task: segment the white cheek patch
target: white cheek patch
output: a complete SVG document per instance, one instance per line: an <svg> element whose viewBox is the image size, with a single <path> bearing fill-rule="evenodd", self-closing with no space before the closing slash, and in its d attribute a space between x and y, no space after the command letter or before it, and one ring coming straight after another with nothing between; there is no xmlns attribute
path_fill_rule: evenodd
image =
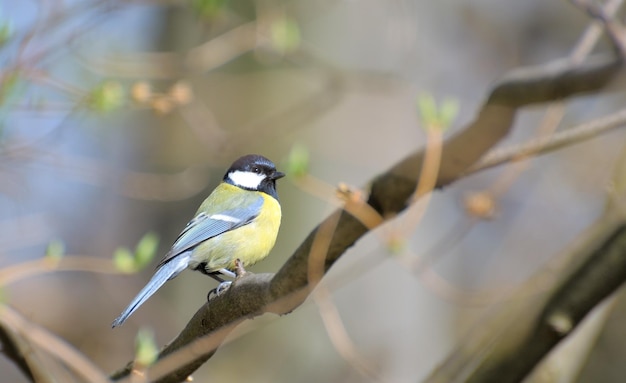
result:
<svg viewBox="0 0 626 383"><path fill-rule="evenodd" d="M262 181L267 177L263 174L258 174L253 172L241 171L237 170L229 173L228 178L236 185L244 188L251 189L257 189Z"/></svg>

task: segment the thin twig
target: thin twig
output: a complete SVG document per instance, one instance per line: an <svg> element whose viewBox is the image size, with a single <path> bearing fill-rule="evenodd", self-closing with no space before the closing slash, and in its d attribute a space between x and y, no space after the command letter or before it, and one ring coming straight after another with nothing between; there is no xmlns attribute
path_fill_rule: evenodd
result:
<svg viewBox="0 0 626 383"><path fill-rule="evenodd" d="M358 350L350 338L347 332L337 308L333 303L331 299L329 290L322 284L317 286L313 294L313 298L319 309L320 315L324 324L327 333L334 347L341 356L358 372L365 377L377 382L385 382L385 380L377 370L373 367L372 362L365 359Z"/></svg>
<svg viewBox="0 0 626 383"><path fill-rule="evenodd" d="M117 268L116 268L111 259L106 259L84 256L72 256L68 255L60 259L42 258L5 267L0 269L0 286L4 286L32 276L61 271L80 271L93 273L114 274L125 274Z"/></svg>
<svg viewBox="0 0 626 383"><path fill-rule="evenodd" d="M613 4L608 4L603 7L587 0L570 0L572 4L588 14L591 17L597 20L602 25L612 44L615 50L622 58L626 58L626 44L625 29L615 18L615 10L610 6Z"/></svg>
<svg viewBox="0 0 626 383"><path fill-rule="evenodd" d="M564 147L580 143L626 125L626 108L614 113L571 128L566 130L560 131L549 137L535 139L520 145L515 145L509 148L497 149L489 153L482 159L468 170L466 174L471 174L503 164L512 162L521 158L546 154Z"/></svg>
<svg viewBox="0 0 626 383"><path fill-rule="evenodd" d="M96 366L83 354L63 340L39 326L33 323L28 321L8 306L2 305L0 308L0 322L9 327L17 334L25 339L31 344L40 348L64 363L85 380L94 383L110 383L110 381L102 371Z"/></svg>

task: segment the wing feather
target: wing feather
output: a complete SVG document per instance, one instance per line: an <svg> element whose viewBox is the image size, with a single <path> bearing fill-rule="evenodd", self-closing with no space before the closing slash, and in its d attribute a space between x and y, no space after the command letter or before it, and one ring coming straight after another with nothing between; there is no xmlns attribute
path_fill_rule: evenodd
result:
<svg viewBox="0 0 626 383"><path fill-rule="evenodd" d="M215 214L208 214L204 212L199 213L190 221L174 243L172 247L157 267L159 267L166 263L179 254L190 250L205 241L226 232L248 224L257 217L261 210L264 201L262 196L259 195L254 201L246 206L223 211Z"/></svg>

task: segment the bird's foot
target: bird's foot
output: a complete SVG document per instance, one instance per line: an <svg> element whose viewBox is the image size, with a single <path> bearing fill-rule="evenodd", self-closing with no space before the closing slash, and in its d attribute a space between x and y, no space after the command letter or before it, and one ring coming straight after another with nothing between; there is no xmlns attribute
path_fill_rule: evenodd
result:
<svg viewBox="0 0 626 383"><path fill-rule="evenodd" d="M215 290L216 290L216 295L219 296L226 292L230 287L231 287L232 283L231 281L226 281L221 283L220 283Z"/></svg>
<svg viewBox="0 0 626 383"><path fill-rule="evenodd" d="M244 266L243 262L239 259L237 258L235 261L235 270L236 278L240 278L241 277L247 273L244 267Z"/></svg>
<svg viewBox="0 0 626 383"><path fill-rule="evenodd" d="M211 302L212 296L214 293L215 297L218 297L225 293L231 287L232 283L231 281L225 281L220 283L217 287L209 291L208 295L207 296L207 301Z"/></svg>

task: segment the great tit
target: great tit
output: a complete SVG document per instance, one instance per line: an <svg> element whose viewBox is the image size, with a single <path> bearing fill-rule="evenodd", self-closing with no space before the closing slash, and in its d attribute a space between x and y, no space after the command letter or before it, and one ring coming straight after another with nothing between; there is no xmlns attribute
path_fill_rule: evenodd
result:
<svg viewBox="0 0 626 383"><path fill-rule="evenodd" d="M265 258L274 246L281 220L281 210L276 189L276 180L282 178L285 174L276 170L274 163L261 155L246 155L236 160L227 171L222 181L202 203L195 216L185 227L169 251L158 265L155 274L124 311L112 323L113 328L123 324L129 316L167 281L175 277L186 268L199 271L214 278L220 282L224 282L220 275L236 276L233 272L237 267L250 266Z"/></svg>

